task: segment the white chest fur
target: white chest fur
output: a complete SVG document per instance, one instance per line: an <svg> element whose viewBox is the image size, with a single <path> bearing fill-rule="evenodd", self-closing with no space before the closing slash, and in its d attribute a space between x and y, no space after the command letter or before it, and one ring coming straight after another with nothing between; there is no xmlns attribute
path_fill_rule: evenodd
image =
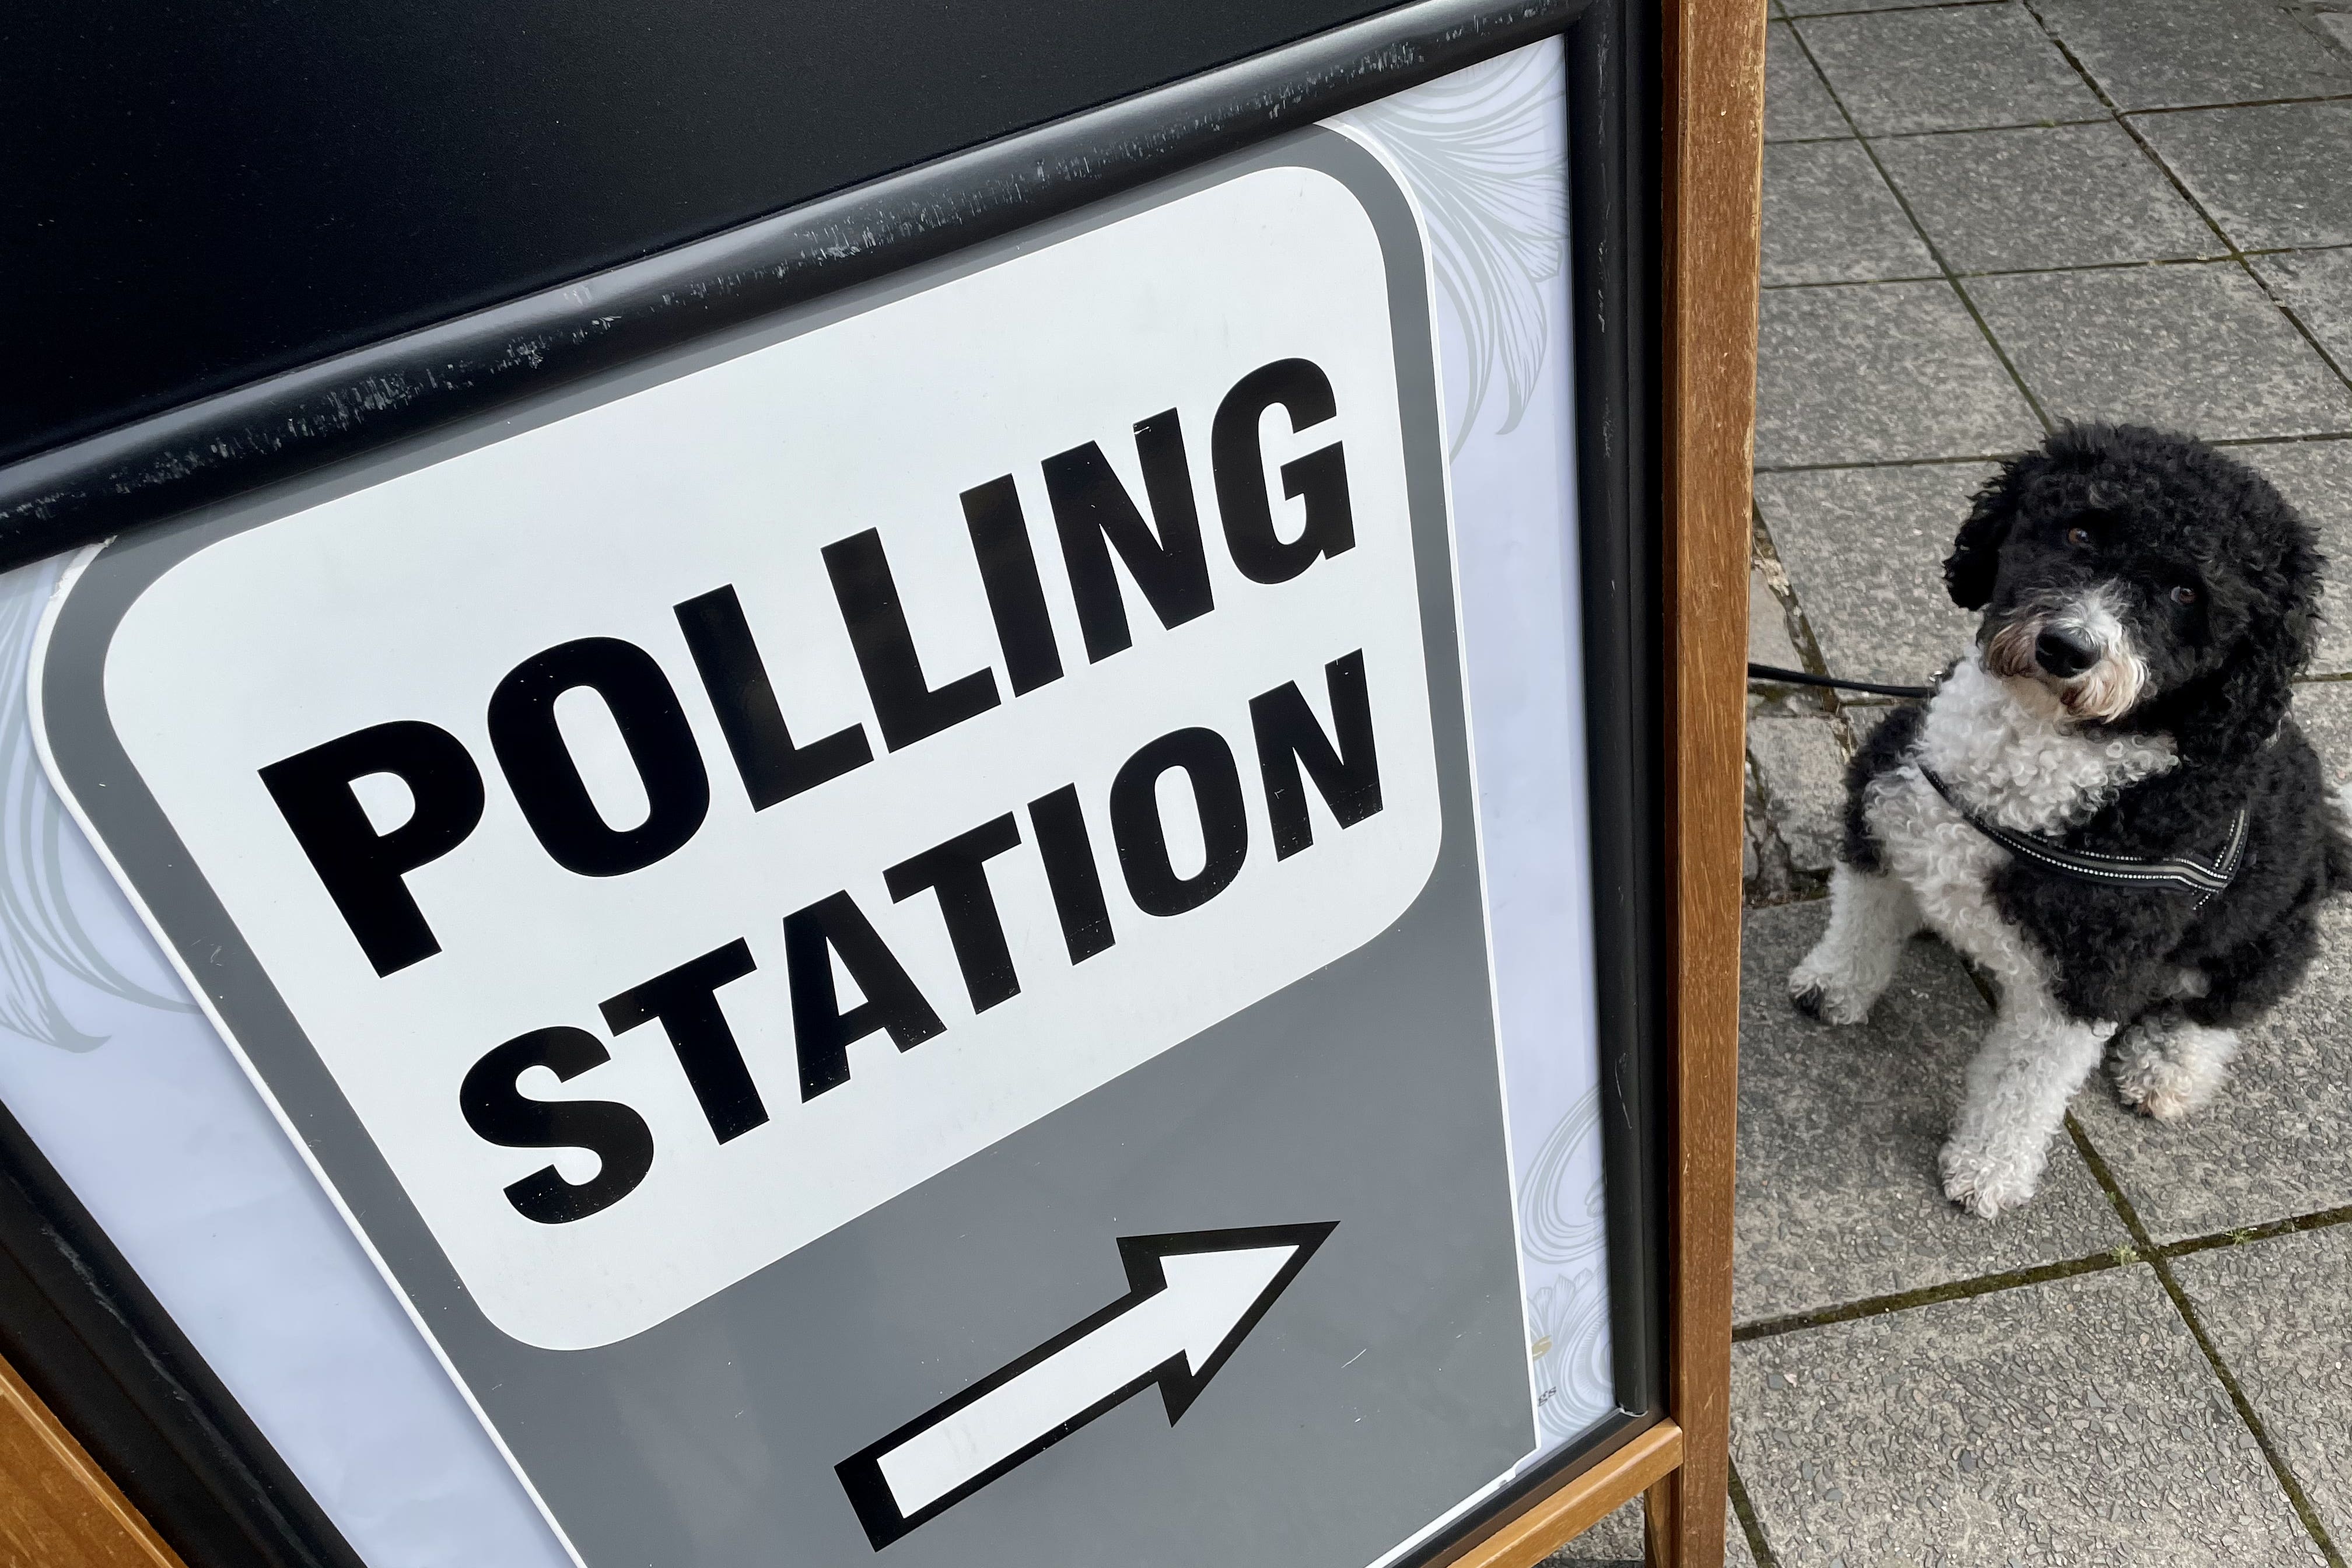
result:
<svg viewBox="0 0 2352 1568"><path fill-rule="evenodd" d="M2039 960L1998 914L1989 892L1990 878L2008 854L1968 824L1918 771L1923 762L1978 814L2006 827L2037 834L2061 831L2090 817L2127 785L2177 766L2178 754L2169 738L2087 731L2038 689L1989 675L1972 650L1930 701L1918 739L1903 764L1872 782L1865 795L1864 816L1890 874L1911 889L1923 920L1956 948L1993 971L2002 985L2041 979Z"/></svg>

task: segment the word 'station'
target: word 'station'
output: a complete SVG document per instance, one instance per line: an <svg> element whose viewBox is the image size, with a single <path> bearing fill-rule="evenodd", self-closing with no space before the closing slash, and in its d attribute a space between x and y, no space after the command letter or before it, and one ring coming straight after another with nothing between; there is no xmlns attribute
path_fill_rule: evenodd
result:
<svg viewBox="0 0 2352 1568"><path fill-rule="evenodd" d="M276 1093L273 1061L314 1062L479 1309L507 1335L550 1349L604 1345L666 1321L1186 1043L1307 978L1346 986L1345 960L1407 916L1445 842L1431 670L1455 679L1432 369L1390 338L1391 280L1357 199L1334 179L1277 169L778 336L223 531L173 561L123 608L106 651L107 713L130 763L268 985L269 1006L230 1032Z"/></svg>
<svg viewBox="0 0 2352 1568"><path fill-rule="evenodd" d="M1382 810L1381 778L1364 649L1341 651L1311 678L1328 725L1296 679L1249 697L1230 726L1188 725L1153 736L1127 756L1097 802L1068 782L882 868L891 900L933 900L974 1016L1015 1000L1024 988L992 882L992 863L1028 847L1046 881L1069 965L1097 957L1118 937L1088 817L1107 823L1129 910L1164 920L1194 911L1233 885L1253 851L1247 790L1260 791L1270 853L1278 861L1314 847L1309 786L1342 830ZM519 664L488 694L486 726L497 766L538 844L556 865L585 878L621 878L682 850L708 821L713 785L677 690L653 652L617 637L591 636L547 648ZM484 771L456 734L408 718L368 726L259 769L260 777L376 974L389 978L442 951L407 876L460 847L483 819ZM1095 443L1048 458L1041 467L1087 660L1097 664L1133 645L1118 567L1167 629L1214 610L1207 552L1176 411L1133 426L1151 519L1148 520ZM583 1182L546 1164L503 1187L516 1212L541 1224L575 1223L627 1197L653 1169L657 1143L643 1115L615 1100L532 1099L519 1083L534 1068L568 1081L611 1059L604 1040L574 1024L546 1024L496 1045L467 1071L457 1096L468 1127L508 1148L591 1150L599 1168ZM1279 467L1281 491L1301 504L1296 537L1276 531L1257 435L1261 414L1278 407L1303 431L1335 416L1329 380L1309 361L1266 364L1236 384L1217 410L1211 445L1223 542L1234 568L1252 584L1279 585L1356 545L1344 451L1336 441ZM786 973L799 1098L805 1102L851 1084L850 1047L875 1034L908 1052L947 1031L941 1015L846 888L782 915L780 942L761 936ZM679 633L752 811L760 812L851 776L877 754L862 722L799 743L735 586L722 585L672 606ZM870 528L824 545L819 552L885 748L895 753L988 714L1006 699L987 668L935 684L924 666L878 531ZM751 939L739 936L600 1000L595 1010L613 1035L658 1024L715 1141L727 1143L772 1121L719 993L761 967ZM1015 699L1066 677L1034 545L1012 477L1005 475L959 498L1011 692ZM627 828L607 823L556 714L562 698L592 691L611 715L646 806ZM399 781L414 805L398 826L379 830L353 784L379 774ZM1171 825L1161 785L1182 778L1190 818ZM1197 866L1180 870L1177 842L1197 844ZM845 1006L835 975L847 977L860 999Z"/></svg>

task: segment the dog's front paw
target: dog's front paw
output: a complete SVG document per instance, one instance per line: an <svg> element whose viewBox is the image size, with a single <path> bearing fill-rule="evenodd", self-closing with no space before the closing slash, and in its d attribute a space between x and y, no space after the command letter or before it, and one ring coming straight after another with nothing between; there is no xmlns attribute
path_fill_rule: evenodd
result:
<svg viewBox="0 0 2352 1568"><path fill-rule="evenodd" d="M2210 1096L2210 1089L2201 1089L2174 1064L2152 1054L2119 1063L2115 1077L2118 1096L2125 1106L2154 1120L2167 1122L2179 1121L2201 1107Z"/></svg>
<svg viewBox="0 0 2352 1568"><path fill-rule="evenodd" d="M1799 1012L1820 1022L1842 1026L1864 1024L1876 998L1826 964L1819 963L1811 956L1791 972L1788 983L1791 1003Z"/></svg>
<svg viewBox="0 0 2352 1568"><path fill-rule="evenodd" d="M2112 1070L2118 1097L2126 1107L2159 1121L2177 1122L2210 1103L2221 1087L2230 1062L2237 1051L2237 1038L2232 1032L2202 1027L2179 1020L2165 1022L2149 1020L2126 1031L2116 1049Z"/></svg>
<svg viewBox="0 0 2352 1568"><path fill-rule="evenodd" d="M1955 1141L1946 1143L1939 1155L1938 1163L1946 1196L1971 1214L1989 1220L2022 1205L2034 1195L2040 1172L2038 1163L2028 1163Z"/></svg>

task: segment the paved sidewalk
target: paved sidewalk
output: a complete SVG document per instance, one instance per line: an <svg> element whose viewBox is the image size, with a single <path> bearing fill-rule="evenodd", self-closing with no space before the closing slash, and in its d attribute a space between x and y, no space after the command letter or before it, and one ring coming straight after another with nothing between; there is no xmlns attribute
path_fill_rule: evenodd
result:
<svg viewBox="0 0 2352 1568"><path fill-rule="evenodd" d="M2189 1123L2164 1128L2122 1110L2103 1074L2084 1089L2036 1202L1993 1225L1961 1215L1937 1192L1933 1163L1989 1004L1948 950L1923 939L1866 1028L1826 1029L1792 1012L1783 978L1821 929L1846 756L1885 707L1783 690L1752 700L1733 1440L1739 1563L1832 1568L1875 1564L2337 1565L2352 1552L2352 899L2331 912L2325 956L2297 996L2250 1035L2223 1100ZM2352 585L2352 0L2001 0L1958 5L1776 0L1769 40L1752 658L1883 681L1921 682L1963 647L1971 623L1943 598L1939 565L1970 493L1998 460L2067 417L2129 418L2196 432L2262 468L2320 529L2338 581ZM2295 710L2341 782L2352 776L2352 592L2343 587ZM1638 1516L1629 1509L1555 1560L1582 1565L1639 1559Z"/></svg>

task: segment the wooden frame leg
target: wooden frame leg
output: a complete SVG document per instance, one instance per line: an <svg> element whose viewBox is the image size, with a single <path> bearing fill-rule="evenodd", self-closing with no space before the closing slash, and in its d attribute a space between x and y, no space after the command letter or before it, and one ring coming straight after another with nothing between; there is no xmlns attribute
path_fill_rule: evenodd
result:
<svg viewBox="0 0 2352 1568"><path fill-rule="evenodd" d="M1676 1561L1675 1554L1676 1535L1673 1528L1675 1503L1674 1477L1663 1479L1644 1494L1645 1521L1644 1534L1645 1562L1653 1568L1671 1568Z"/></svg>
<svg viewBox="0 0 2352 1568"><path fill-rule="evenodd" d="M1672 1121L1668 1409L1686 1436L1683 1465L1649 1491L1648 1559L1661 1568L1721 1568L1727 1486L1734 1141L1736 1123L1747 589L1756 356L1765 11L1764 0L1664 0L1666 577L1671 921L1668 1091Z"/></svg>

